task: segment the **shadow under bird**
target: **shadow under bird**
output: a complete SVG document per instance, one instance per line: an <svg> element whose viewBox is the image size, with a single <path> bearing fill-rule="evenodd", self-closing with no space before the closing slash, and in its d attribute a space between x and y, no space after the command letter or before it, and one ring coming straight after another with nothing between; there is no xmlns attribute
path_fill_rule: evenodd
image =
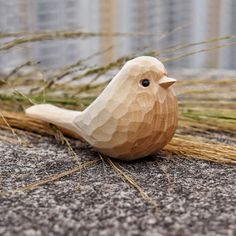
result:
<svg viewBox="0 0 236 236"><path fill-rule="evenodd" d="M172 86L176 81L175 79L168 77L167 72L164 66L160 61L153 57L141 56L127 62L93 103L83 111L75 111L63 109L49 104L35 105L25 110L27 115L53 124L78 134L84 140L100 152L111 157L124 160L133 160L157 153L162 148L171 140L177 127L178 113L178 106L176 96Z"/></svg>

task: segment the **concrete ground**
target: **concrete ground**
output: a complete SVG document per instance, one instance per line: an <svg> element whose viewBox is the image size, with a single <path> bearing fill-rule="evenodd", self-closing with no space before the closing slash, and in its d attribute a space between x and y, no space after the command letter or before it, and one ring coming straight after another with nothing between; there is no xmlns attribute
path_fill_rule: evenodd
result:
<svg viewBox="0 0 236 236"><path fill-rule="evenodd" d="M0 141L0 171L1 175L0 218L0 235L8 236L13 235L37 236L44 235L92 235L96 236L103 235L169 235L205 235L212 236L221 235L236 236L236 166L216 164L204 161L182 159L178 157L154 156L144 160L128 163L119 162L118 164L126 169L153 202L146 201L135 188L124 182L111 166L102 162L95 151L79 142L71 141L72 146L77 155L76 159L66 146L53 139L25 133L17 134L31 145L22 145L16 144L8 132L2 130L0 135L10 138L6 141ZM73 168L78 160L83 163L94 159L99 161L81 171L44 185L30 191L13 192L18 188Z"/></svg>

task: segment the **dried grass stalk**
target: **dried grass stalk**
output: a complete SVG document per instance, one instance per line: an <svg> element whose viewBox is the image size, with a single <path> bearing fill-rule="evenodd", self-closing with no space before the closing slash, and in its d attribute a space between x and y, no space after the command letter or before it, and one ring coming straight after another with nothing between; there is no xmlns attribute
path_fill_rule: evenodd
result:
<svg viewBox="0 0 236 236"><path fill-rule="evenodd" d="M205 139L204 138L188 135L189 136L183 135L175 135L175 136L172 140L164 149L165 150L170 153L173 154L181 156L210 161L219 163L230 164L236 164L236 147L220 143L211 143Z"/></svg>
<svg viewBox="0 0 236 236"><path fill-rule="evenodd" d="M21 187L9 192L6 192L0 193L0 195L12 195L21 192L31 191L36 189L41 186L46 184L51 183L58 180L62 178L73 174L80 171L85 168L89 167L94 164L96 164L98 160L94 160L92 161L88 161L80 165L78 165L66 171L64 171L60 173L54 174L41 180L34 182L25 186Z"/></svg>
<svg viewBox="0 0 236 236"><path fill-rule="evenodd" d="M202 159L219 163L232 164L236 164L236 149L235 147L220 143L214 143L206 142L206 139L199 137L189 136L178 134L176 134L172 141L168 144L164 150L169 154L176 155L198 159ZM27 117L22 113L17 113L2 111L2 115L4 116L4 119L0 117L0 125L6 126L6 121L12 127L21 129L37 133L44 135L49 135L56 136L57 132L49 123ZM61 132L66 135L70 137L76 138L80 138L77 134L67 130L60 128Z"/></svg>
<svg viewBox="0 0 236 236"><path fill-rule="evenodd" d="M6 126L6 121L10 126L14 128L18 128L24 130L37 133L42 135L46 135L57 136L57 132L54 128L54 126L46 122L28 117L23 113L11 112L5 111L1 111L2 115L0 118L0 126ZM70 137L76 138L80 138L81 137L77 134L67 130L59 127L62 133Z"/></svg>
<svg viewBox="0 0 236 236"><path fill-rule="evenodd" d="M118 175L126 182L131 186L135 188L140 194L143 199L151 204L156 208L158 208L158 206L156 202L151 198L150 198L144 190L133 178L130 174L128 174L126 170L117 163L113 162L110 158L106 158L106 160L117 174Z"/></svg>

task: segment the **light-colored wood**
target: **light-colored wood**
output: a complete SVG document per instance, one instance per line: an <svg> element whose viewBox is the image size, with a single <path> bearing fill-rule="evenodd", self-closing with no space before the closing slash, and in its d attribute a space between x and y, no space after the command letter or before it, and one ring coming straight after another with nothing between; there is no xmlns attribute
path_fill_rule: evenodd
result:
<svg viewBox="0 0 236 236"><path fill-rule="evenodd" d="M166 70L163 64L154 57L141 56L129 61L124 66L95 101L82 112L72 111L63 109L47 104L36 105L27 109L25 113L29 116L43 120L54 124L77 133L96 149L102 153L114 158L126 160L132 160L144 157L156 153L168 143L172 138L176 130L178 117L178 109L177 100L172 85L176 80L167 76ZM149 86L145 87L142 84L143 80L149 80Z"/></svg>

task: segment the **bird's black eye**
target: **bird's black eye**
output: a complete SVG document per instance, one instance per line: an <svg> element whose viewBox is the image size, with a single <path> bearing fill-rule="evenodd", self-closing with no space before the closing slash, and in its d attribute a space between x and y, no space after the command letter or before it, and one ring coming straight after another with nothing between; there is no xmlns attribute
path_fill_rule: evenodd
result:
<svg viewBox="0 0 236 236"><path fill-rule="evenodd" d="M150 85L150 81L148 79L144 79L140 81L140 84L144 87L148 87Z"/></svg>

